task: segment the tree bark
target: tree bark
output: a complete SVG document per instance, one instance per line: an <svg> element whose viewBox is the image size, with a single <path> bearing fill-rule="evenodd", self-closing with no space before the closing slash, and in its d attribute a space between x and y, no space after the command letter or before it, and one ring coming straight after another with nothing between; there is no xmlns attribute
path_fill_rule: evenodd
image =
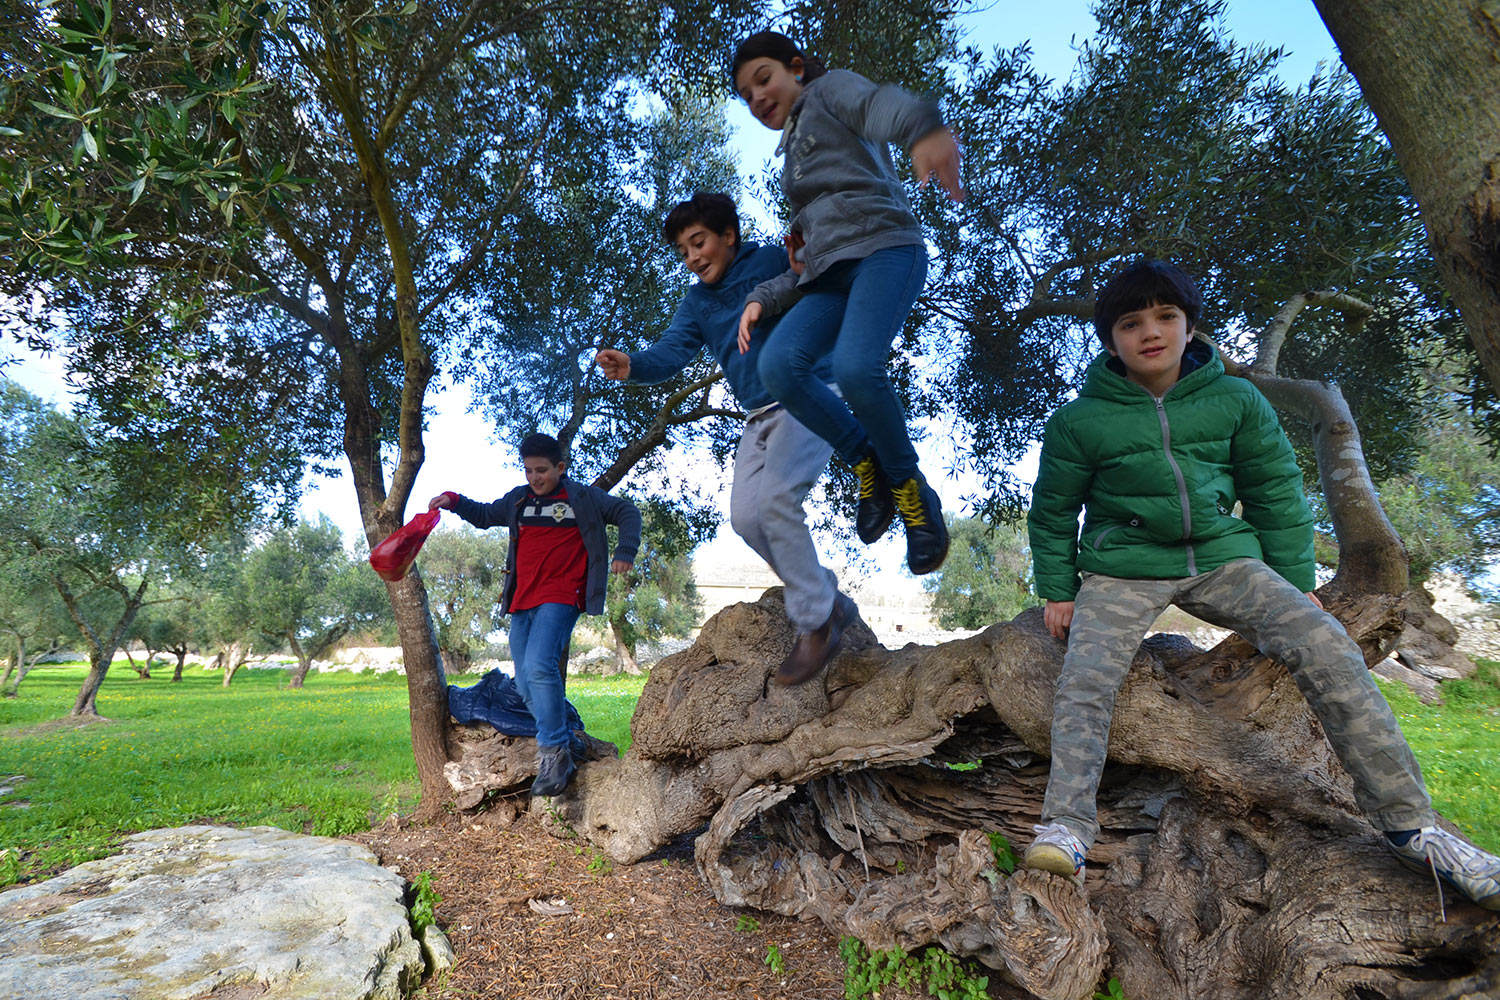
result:
<svg viewBox="0 0 1500 1000"><path fill-rule="evenodd" d="M634 676L639 676L643 673L629 644L626 640L621 624L612 618L610 623L615 645L617 669Z"/></svg>
<svg viewBox="0 0 1500 1000"><path fill-rule="evenodd" d="M247 659L248 651L240 642L234 642L223 655L223 677L222 686L226 688L230 687L234 675Z"/></svg>
<svg viewBox="0 0 1500 1000"><path fill-rule="evenodd" d="M1099 798L1101 833L1090 857L1086 892L1039 872L1001 872L988 838L997 832L1018 848L1031 839L1047 777L1053 696L1065 646L1048 635L1037 608L957 643L886 651L857 623L830 668L804 685L783 688L768 679L795 638L778 590L715 615L692 648L661 661L652 672L633 718L633 744L623 757L582 764L573 791L535 815L582 835L620 862L633 862L693 830L698 874L721 903L811 918L876 948L941 946L993 968L1031 998L1074 1000L1089 996L1108 967L1128 996L1166 1000L1386 1000L1500 995L1500 917L1449 894L1445 922L1431 880L1402 869L1356 807L1351 785L1289 673L1234 636L1207 653L1174 636L1155 636L1144 643L1118 696ZM1366 650L1386 646L1401 624L1398 597L1333 595L1327 604ZM486 767L513 788L530 748L521 740L509 753L488 742ZM483 780L467 758L458 763L470 802L484 799Z"/></svg>
<svg viewBox="0 0 1500 1000"><path fill-rule="evenodd" d="M149 580L143 577L134 591L130 591L122 585L115 587L124 601L123 611L109 633L102 636L88 623L71 589L61 577L53 577L67 610L88 646L90 659L90 667L69 717L97 717L97 695L111 665L115 653L143 603Z"/></svg>
<svg viewBox="0 0 1500 1000"><path fill-rule="evenodd" d="M176 662L171 682L176 683L181 682L185 663L185 659L188 651L186 644L179 644L170 650L176 658Z"/></svg>
<svg viewBox="0 0 1500 1000"><path fill-rule="evenodd" d="M1314 0L1322 18L1387 137L1418 202L1434 254L1450 294L1460 310L1492 387L1500 391L1500 100L1500 11L1488 0Z"/></svg>
<svg viewBox="0 0 1500 1000"><path fill-rule="evenodd" d="M298 661L297 665L291 672L288 686L293 689L302 689L307 674L311 665L311 655L299 643L293 633L287 633L286 638Z"/></svg>

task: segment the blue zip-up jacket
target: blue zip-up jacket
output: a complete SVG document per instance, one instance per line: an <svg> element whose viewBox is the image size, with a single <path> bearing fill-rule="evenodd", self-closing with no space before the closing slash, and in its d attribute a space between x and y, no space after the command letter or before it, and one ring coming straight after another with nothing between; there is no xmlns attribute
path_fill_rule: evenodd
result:
<svg viewBox="0 0 1500 1000"><path fill-rule="evenodd" d="M610 561L605 559L606 523L619 526L618 544L612 558L633 563L639 546L642 521L638 510L631 502L590 485L582 484L563 476L560 480L572 507L584 542L587 559L585 614L603 614ZM506 578L502 593L501 614L508 614L516 586L515 566L519 540L518 522L520 509L529 491L529 486L521 485L491 503L482 503L459 494L451 510L480 529L503 525L508 530L508 547L505 569Z"/></svg>
<svg viewBox="0 0 1500 1000"><path fill-rule="evenodd" d="M690 288L679 305L667 330L650 348L630 355L630 382L642 384L659 383L681 372L705 346L715 358L742 408L755 410L775 402L757 374L757 361L776 320L768 319L759 324L748 352L740 355L737 342L739 322L747 294L762 282L781 273L788 266L785 249L741 242L726 274L712 286L700 280ZM833 382L830 358L824 357L815 365L814 374L826 383Z"/></svg>

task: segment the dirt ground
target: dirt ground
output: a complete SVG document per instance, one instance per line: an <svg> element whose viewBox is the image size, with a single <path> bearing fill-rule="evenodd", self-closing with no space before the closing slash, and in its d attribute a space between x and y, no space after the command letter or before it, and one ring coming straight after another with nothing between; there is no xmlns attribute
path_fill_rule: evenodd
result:
<svg viewBox="0 0 1500 1000"><path fill-rule="evenodd" d="M556 838L528 815L509 823L504 810L484 814L452 816L430 827L396 823L349 838L369 846L385 865L396 867L409 880L428 871L442 900L435 910L458 956L454 970L425 984L424 1000L582 1000L680 1000L714 998L836 1000L844 997L844 968L837 938L819 923L727 908L716 902L699 881L693 862L691 838L685 838L631 866L617 866L585 842ZM557 915L538 913L560 901L571 911ZM887 991L880 1000L899 1000L909 994ZM781 956L779 971L767 963L771 953Z"/></svg>

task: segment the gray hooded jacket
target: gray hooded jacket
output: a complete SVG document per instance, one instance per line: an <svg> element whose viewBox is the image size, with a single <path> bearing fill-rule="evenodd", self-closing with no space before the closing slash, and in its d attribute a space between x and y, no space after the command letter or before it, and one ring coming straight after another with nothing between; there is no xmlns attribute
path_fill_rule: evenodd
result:
<svg viewBox="0 0 1500 1000"><path fill-rule="evenodd" d="M745 302L761 302L766 316L778 315L797 301L803 288L839 261L861 259L881 249L923 243L923 235L893 166L888 144L898 141L905 149L944 124L936 107L893 85L878 85L853 71L833 70L805 85L784 127L781 147L786 153L780 182L794 213L792 229L803 236L805 271L800 277L790 270L755 287Z"/></svg>

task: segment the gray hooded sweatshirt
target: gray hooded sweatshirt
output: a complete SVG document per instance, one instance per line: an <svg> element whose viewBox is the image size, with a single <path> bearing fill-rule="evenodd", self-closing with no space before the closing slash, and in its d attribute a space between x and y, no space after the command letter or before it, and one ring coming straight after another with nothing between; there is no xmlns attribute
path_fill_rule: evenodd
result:
<svg viewBox="0 0 1500 1000"><path fill-rule="evenodd" d="M907 148L944 124L936 107L893 85L878 85L853 71L833 70L807 83L787 119L780 147L785 154L781 183L794 215L791 228L803 236L805 271L800 277L790 270L755 287L745 302L761 302L766 316L778 315L796 302L807 285L839 261L861 259L881 249L923 243L923 236L893 166L888 144L896 142Z"/></svg>

